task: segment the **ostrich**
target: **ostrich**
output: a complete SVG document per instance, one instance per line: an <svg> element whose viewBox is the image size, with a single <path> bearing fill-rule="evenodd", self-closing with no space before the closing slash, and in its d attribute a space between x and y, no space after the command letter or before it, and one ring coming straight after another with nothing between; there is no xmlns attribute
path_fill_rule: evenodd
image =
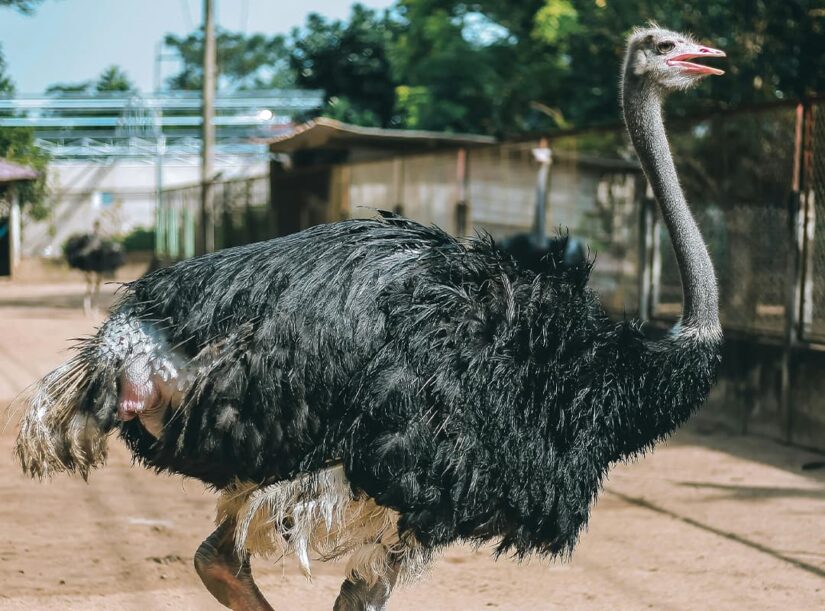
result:
<svg viewBox="0 0 825 611"><path fill-rule="evenodd" d="M535 233L519 233L502 239L499 243L499 247L514 258L519 266L540 273L544 272L547 265L561 265L565 267L578 267L590 264L587 256L586 247L580 238L563 235L552 238L545 236L543 240L536 240Z"/></svg>
<svg viewBox="0 0 825 611"><path fill-rule="evenodd" d="M84 297L84 310L88 315L98 302L101 281L104 276L111 276L124 264L125 260L122 245L104 238L100 234L100 222L95 220L92 233L72 235L67 241L64 247L64 254L70 267L83 271L86 279L86 291Z"/></svg>
<svg viewBox="0 0 825 611"><path fill-rule="evenodd" d="M533 226L532 231L508 236L499 241L500 248L512 256L520 266L541 273L546 265L556 265L560 259L563 266L572 267L589 265L584 245L580 239L566 235L550 239L546 234L546 190L552 158L552 152L545 144L533 150L533 154L540 165L537 181Z"/></svg>
<svg viewBox="0 0 825 611"><path fill-rule="evenodd" d="M68 470L86 476L106 458L106 434L116 427L138 461L151 468L197 478L220 491L216 529L195 552L195 569L216 600L235 610L272 609L254 583L249 559L252 554L294 554L308 575L312 559L348 558L346 575L334 609L383 609L396 582L415 578L440 549L457 541L496 542L497 553L567 557L572 552L610 465L634 457L671 433L704 402L717 371L721 340L716 282L710 258L680 189L660 113L664 95L722 71L686 61L695 57L725 55L678 33L647 27L630 35L624 69L622 104L627 127L669 229L683 281L684 313L676 327L664 339L646 339L635 322L610 322L586 283L589 267L548 266L542 274L524 268L484 237L464 241L394 215L316 226L291 236L217 252L162 269L129 284L109 319L71 358L32 389L15 448L24 471L37 478Z"/></svg>

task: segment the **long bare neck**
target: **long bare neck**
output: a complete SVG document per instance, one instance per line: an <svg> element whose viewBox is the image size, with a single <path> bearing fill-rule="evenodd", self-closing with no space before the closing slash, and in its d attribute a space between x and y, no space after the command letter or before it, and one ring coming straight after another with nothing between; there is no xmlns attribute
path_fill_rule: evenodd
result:
<svg viewBox="0 0 825 611"><path fill-rule="evenodd" d="M680 273L683 291L683 316L677 331L678 335L689 335L707 339L717 340L722 336L718 315L718 292L715 273L707 249L694 219L689 209L676 172L663 122L661 93L653 87L646 86L638 76L626 71L623 86L623 109L625 121L632 141L657 200L672 241Z"/></svg>
<svg viewBox="0 0 825 611"><path fill-rule="evenodd" d="M549 164L542 163L538 172L537 179L533 229L533 240L536 247L542 249L546 248L548 243L546 228L546 212L547 186L549 171Z"/></svg>

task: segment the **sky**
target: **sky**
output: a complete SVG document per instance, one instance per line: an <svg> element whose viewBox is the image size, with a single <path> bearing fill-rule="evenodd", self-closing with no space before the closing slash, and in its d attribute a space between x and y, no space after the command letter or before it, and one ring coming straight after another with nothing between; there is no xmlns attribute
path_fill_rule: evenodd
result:
<svg viewBox="0 0 825 611"><path fill-rule="evenodd" d="M92 80L110 64L120 65L143 92L153 90L156 46L166 33L186 34L195 29L202 19L202 0L44 0L33 15L27 16L7 8L0 8L0 44L18 93L41 93L51 84ZM347 18L353 0L215 0L217 24L228 30L273 34L289 32L292 27L303 24L307 15L313 12L332 18ZM361 4L374 8L387 8L393 0L359 0ZM164 78L178 71L175 61L164 61L161 74Z"/></svg>

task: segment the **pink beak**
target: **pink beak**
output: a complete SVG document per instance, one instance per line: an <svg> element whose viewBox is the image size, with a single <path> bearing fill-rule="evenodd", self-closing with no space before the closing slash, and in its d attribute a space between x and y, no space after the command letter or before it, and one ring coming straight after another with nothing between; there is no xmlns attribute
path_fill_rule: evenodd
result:
<svg viewBox="0 0 825 611"><path fill-rule="evenodd" d="M686 60L702 57L727 57L724 51L704 46L697 45L695 51L685 53L681 53L667 60L669 66L680 68L682 71L694 74L707 75L720 75L725 74L723 70L704 65L691 62Z"/></svg>

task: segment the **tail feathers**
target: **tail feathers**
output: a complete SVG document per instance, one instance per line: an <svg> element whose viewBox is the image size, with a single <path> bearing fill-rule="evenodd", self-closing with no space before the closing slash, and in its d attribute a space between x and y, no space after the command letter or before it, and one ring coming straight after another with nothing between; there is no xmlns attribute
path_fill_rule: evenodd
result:
<svg viewBox="0 0 825 611"><path fill-rule="evenodd" d="M21 422L15 446L15 454L25 473L41 479L50 477L57 472L78 473L86 480L91 469L100 466L105 462L107 451L106 437L107 431L101 427L93 411L82 408L93 377L81 353L74 357L47 375L20 399L27 408Z"/></svg>

